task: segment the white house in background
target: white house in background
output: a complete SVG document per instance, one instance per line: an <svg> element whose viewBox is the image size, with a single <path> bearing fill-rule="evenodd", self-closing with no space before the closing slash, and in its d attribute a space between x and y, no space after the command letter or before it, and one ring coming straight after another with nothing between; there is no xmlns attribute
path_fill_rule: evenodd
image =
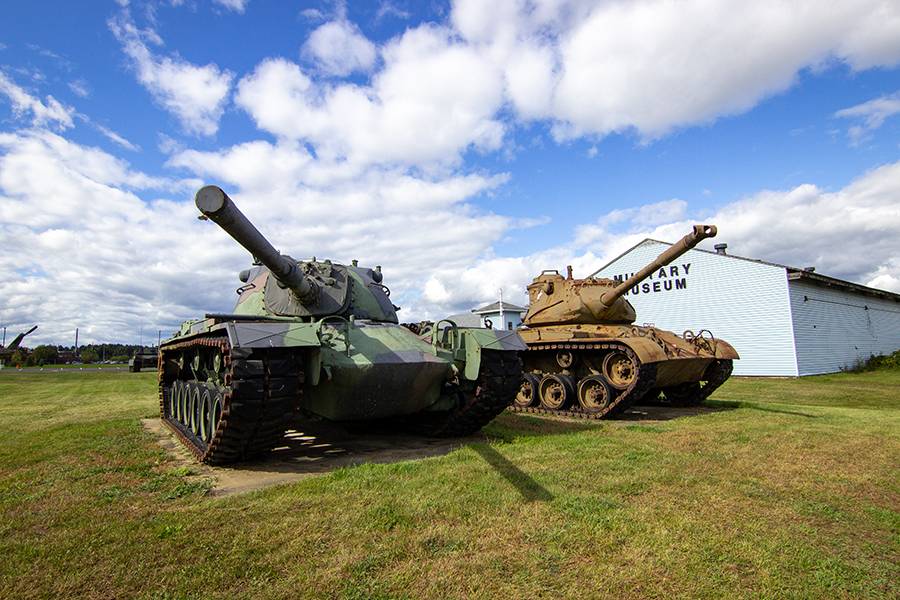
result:
<svg viewBox="0 0 900 600"><path fill-rule="evenodd" d="M626 297L635 307L638 324L646 323L679 333L689 329L695 332L704 329L734 345L742 358L735 362L735 375L798 376L834 372L849 368L873 355L890 353L900 348L900 294L868 287L815 273L813 268L800 269L726 254L726 244L717 244L715 253L694 248L628 292ZM593 276L620 279L630 277L671 245L654 239L645 239L597 271ZM858 247L846 251L864 251Z"/></svg>
<svg viewBox="0 0 900 600"><path fill-rule="evenodd" d="M501 329L501 324L505 322L505 329L510 330L516 329L521 325L523 316L528 309L503 301L498 301L479 308L473 309L469 312L451 315L447 318L461 327L487 327L489 321L492 329Z"/></svg>
<svg viewBox="0 0 900 600"><path fill-rule="evenodd" d="M527 309L501 300L471 311L480 317L483 326L487 326L490 321L492 329L500 329L515 330L522 324L522 317L527 311Z"/></svg>

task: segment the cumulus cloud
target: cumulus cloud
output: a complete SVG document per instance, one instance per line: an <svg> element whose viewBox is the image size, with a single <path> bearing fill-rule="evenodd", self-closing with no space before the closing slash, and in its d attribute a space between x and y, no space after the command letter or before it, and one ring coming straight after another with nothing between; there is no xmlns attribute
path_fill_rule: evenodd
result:
<svg viewBox="0 0 900 600"><path fill-rule="evenodd" d="M13 81L2 72L0 72L0 94L6 96L10 103L14 114L19 117L31 114L32 124L36 126L54 126L60 129L65 129L73 127L74 108L64 105L48 94L43 101L31 95Z"/></svg>
<svg viewBox="0 0 900 600"><path fill-rule="evenodd" d="M384 68L374 76L370 87L344 83L331 85L315 81L296 64L285 59L267 59L238 84L236 103L253 117L259 127L279 137L304 140L313 144L321 157L327 160L344 160L364 164L404 163L410 165L458 161L460 153L469 148L496 151L501 145L505 128L495 115L502 104L502 84L493 67L482 59L473 48L452 42L451 32L443 28L424 26L407 32L383 47Z"/></svg>
<svg viewBox="0 0 900 600"><path fill-rule="evenodd" d="M900 112L900 91L893 94L885 95L854 106L837 111L835 117L858 120L861 124L851 126L847 131L852 144L858 144L862 141L872 132L881 127L886 120Z"/></svg>
<svg viewBox="0 0 900 600"><path fill-rule="evenodd" d="M674 200L608 212L592 223L576 227L571 243L549 247L523 257L485 257L460 271L435 273L425 289L426 300L451 311L462 310L496 296L500 287L511 302L526 302L525 285L543 269L554 268L564 272L565 265L574 265L575 276L586 277L645 238L674 242L690 231L693 223L709 223L717 225L720 234L715 239L702 242L700 247L710 249L714 243L727 242L731 254L798 267L815 266L818 273L900 293L900 215L896 201L900 195L900 161L883 166L861 176L839 191L827 192L812 184L804 184L789 190L763 191L721 206L710 214L693 215L684 201ZM850 246L866 250L850 252L844 250Z"/></svg>
<svg viewBox="0 0 900 600"><path fill-rule="evenodd" d="M606 214L572 232L568 242L522 256L497 256L495 246L512 228L542 223L478 209L473 200L500 188L509 176L464 168L466 152L498 152L524 120L550 126L559 140L585 135L593 144L610 132L635 131L646 141L677 128L746 110L792 85L799 73L841 63L856 71L900 61L900 5L880 0L835 0L826 11L813 1L710 4L701 0L616 2L536 0L530 2L458 0L445 24L418 24L375 48L339 9L334 20L319 27L303 48L313 67L282 57L265 58L239 80L235 102L267 136L216 149L193 149L161 133L160 146L169 157L165 168L188 179L150 176L100 149L81 146L47 131L0 134L0 235L16 253L0 251L0 275L7 281L0 316L5 323L44 323L36 341L65 339L76 325L91 339L136 339L139 324L171 330L181 319L231 308L235 274L250 258L217 227L197 222L189 192L203 181L220 182L277 247L298 257L315 255L382 265L405 320L443 316L495 298L499 287L512 302L524 303L524 287L539 270L572 264L584 276L646 236L673 241L685 233L696 215L686 203L676 198ZM898 162L870 172L836 193L812 185L760 193L722 206L701 220L715 222L734 253L802 266L815 264L822 273L896 290L900 276L896 205L900 167ZM235 77L216 65L199 66L159 49L164 41L151 29L139 30L125 13L109 24L142 84L190 133L215 134ZM39 126L67 127L65 106L3 90ZM842 253L848 239L865 239L867 253ZM849 115L867 122L871 113Z"/></svg>
<svg viewBox="0 0 900 600"><path fill-rule="evenodd" d="M558 140L633 130L648 141L674 129L745 111L793 85L802 70L820 70L841 62L856 71L900 62L900 5L882 0L838 0L825 11L815 0L743 2L710 4L704 0L616 2L561 0L535 2L459 0L454 2L447 25L421 24L375 48L338 9L338 18L318 27L303 46L303 54L317 65L311 72L283 58L266 59L240 81L236 102L265 130L277 136L307 141L326 158L364 163L454 164L466 150L496 151L516 123L509 118L508 106L519 119L549 121ZM356 72L372 73L363 84L320 80L316 75L343 76ZM373 73L379 52L383 60Z"/></svg>
<svg viewBox="0 0 900 600"><path fill-rule="evenodd" d="M0 134L0 236L13 252L0 252L0 276L4 281L2 319L9 324L42 324L35 342L69 340L76 327L80 327L84 340L133 339L141 322L149 327L171 324L188 316L183 306L195 289L177 280L176 273L200 270L195 276L200 283L214 278L220 267L211 255L217 241L207 239L184 203L167 200L143 201L136 193L157 190L183 190L196 182L179 182L153 177L130 169L126 163L96 148L83 147L46 131L23 134Z"/></svg>
<svg viewBox="0 0 900 600"><path fill-rule="evenodd" d="M816 0L740 2L642 0L635 2L540 1L536 2L459 0L454 3L452 21L463 37L504 70L508 96L522 117L552 119L558 138L636 130L645 138L655 138L679 126L711 121L721 116L745 111L765 98L789 88L802 69L820 69L830 61L842 62L856 70L895 65L900 61L900 5L882 0L842 0L830 3L827 11Z"/></svg>
<svg viewBox="0 0 900 600"><path fill-rule="evenodd" d="M221 69L215 64L197 66L177 56L156 56L147 43L159 45L163 42L153 30L139 30L126 14L109 22L110 29L121 44L133 67L139 81L162 107L175 116L188 132L203 135L214 135L218 129L218 122L224 112L233 77L229 71Z"/></svg>
<svg viewBox="0 0 900 600"><path fill-rule="evenodd" d="M303 55L313 60L323 73L336 76L345 76L357 71L366 72L372 67L377 57L377 51L375 45L364 36L355 25L347 21L332 21L318 27L310 36L303 48Z"/></svg>
<svg viewBox="0 0 900 600"><path fill-rule="evenodd" d="M0 316L5 324L42 323L34 342L68 339L76 326L85 340L136 339L139 328L173 330L181 320L212 311L230 311L236 273L249 264L250 256L215 226L197 221L190 193L202 184L200 179L177 180L156 178L132 169L126 162L99 149L79 145L46 131L0 135L0 235L15 252L0 252L0 275L6 282ZM291 143L250 142L214 152L183 150L172 156L170 167L220 182L277 247L298 257L325 256L346 262L355 257L368 265L383 264L396 303L404 306L403 314L412 318L427 310L420 298L426 275L436 264L457 271L483 254L514 224L511 219L475 209L467 200L504 183L505 176L463 175L423 178L396 171L369 169L351 176L339 172L322 175L301 146Z"/></svg>

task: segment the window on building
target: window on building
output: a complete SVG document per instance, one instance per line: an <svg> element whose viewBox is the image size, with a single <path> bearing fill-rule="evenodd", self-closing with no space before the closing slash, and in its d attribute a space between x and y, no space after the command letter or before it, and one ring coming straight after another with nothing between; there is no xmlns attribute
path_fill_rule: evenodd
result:
<svg viewBox="0 0 900 600"><path fill-rule="evenodd" d="M508 321L507 324L507 328L508 330L512 330L513 329L513 325L512 321Z"/></svg>

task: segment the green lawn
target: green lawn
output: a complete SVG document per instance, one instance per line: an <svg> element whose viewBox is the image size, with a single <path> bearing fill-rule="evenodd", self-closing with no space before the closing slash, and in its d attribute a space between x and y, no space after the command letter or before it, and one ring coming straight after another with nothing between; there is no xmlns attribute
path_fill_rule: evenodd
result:
<svg viewBox="0 0 900 600"><path fill-rule="evenodd" d="M597 423L565 422L506 414L486 429L492 443L469 445L442 457L385 465L363 465L244 495L219 498L205 496L210 483L169 461L138 421L156 413L155 374L118 372L0 373L0 597L344 597L348 598L695 597L847 598L900 596L900 371L847 374L792 380L731 380L708 403L721 411L650 424L622 421Z"/></svg>

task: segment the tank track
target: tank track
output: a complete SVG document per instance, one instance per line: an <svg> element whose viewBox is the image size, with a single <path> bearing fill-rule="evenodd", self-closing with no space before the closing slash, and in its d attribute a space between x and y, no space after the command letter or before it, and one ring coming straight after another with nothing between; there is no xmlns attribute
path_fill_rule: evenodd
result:
<svg viewBox="0 0 900 600"><path fill-rule="evenodd" d="M270 349L249 351L232 349L225 337L195 339L169 345L161 349L158 371L160 414L162 420L199 461L210 464L228 464L258 456L277 446L293 423L296 407L302 390L303 374L298 361L283 349ZM220 401L221 416L206 441L191 426L177 419L173 407L173 392L176 381L192 393L195 389L202 395L207 389L215 401ZM221 357L221 378L215 382L186 378L188 368L167 377L166 359L174 359L186 350L193 352L209 349L211 353L218 352Z"/></svg>
<svg viewBox="0 0 900 600"><path fill-rule="evenodd" d="M570 350L590 352L599 350L606 351L618 350L627 353L639 367L637 376L630 386L617 395L610 404L600 411L592 412L585 411L575 402L574 407L560 410L549 409L542 406L519 407L512 404L507 407L512 412L517 412L587 419L604 419L620 414L629 407L638 402L653 389L656 379L656 367L655 363L645 364L640 362L631 349L622 344L600 343L556 343L554 344L539 344L529 345L527 352L551 350Z"/></svg>
<svg viewBox="0 0 900 600"><path fill-rule="evenodd" d="M715 360L707 369L705 374L709 377L703 381L703 386L698 383L687 384L678 395L671 394L671 398L667 396L666 388L662 390L662 395L656 395L651 403L682 407L697 406L705 400L729 378L733 371L733 360Z"/></svg>
<svg viewBox="0 0 900 600"><path fill-rule="evenodd" d="M448 415L429 416L424 419L414 419L412 428L420 433L438 437L453 437L470 435L480 430L506 409L518 391L522 377L522 363L516 352L483 350L478 380L474 382L465 382L462 389L455 391L459 396L459 406Z"/></svg>

